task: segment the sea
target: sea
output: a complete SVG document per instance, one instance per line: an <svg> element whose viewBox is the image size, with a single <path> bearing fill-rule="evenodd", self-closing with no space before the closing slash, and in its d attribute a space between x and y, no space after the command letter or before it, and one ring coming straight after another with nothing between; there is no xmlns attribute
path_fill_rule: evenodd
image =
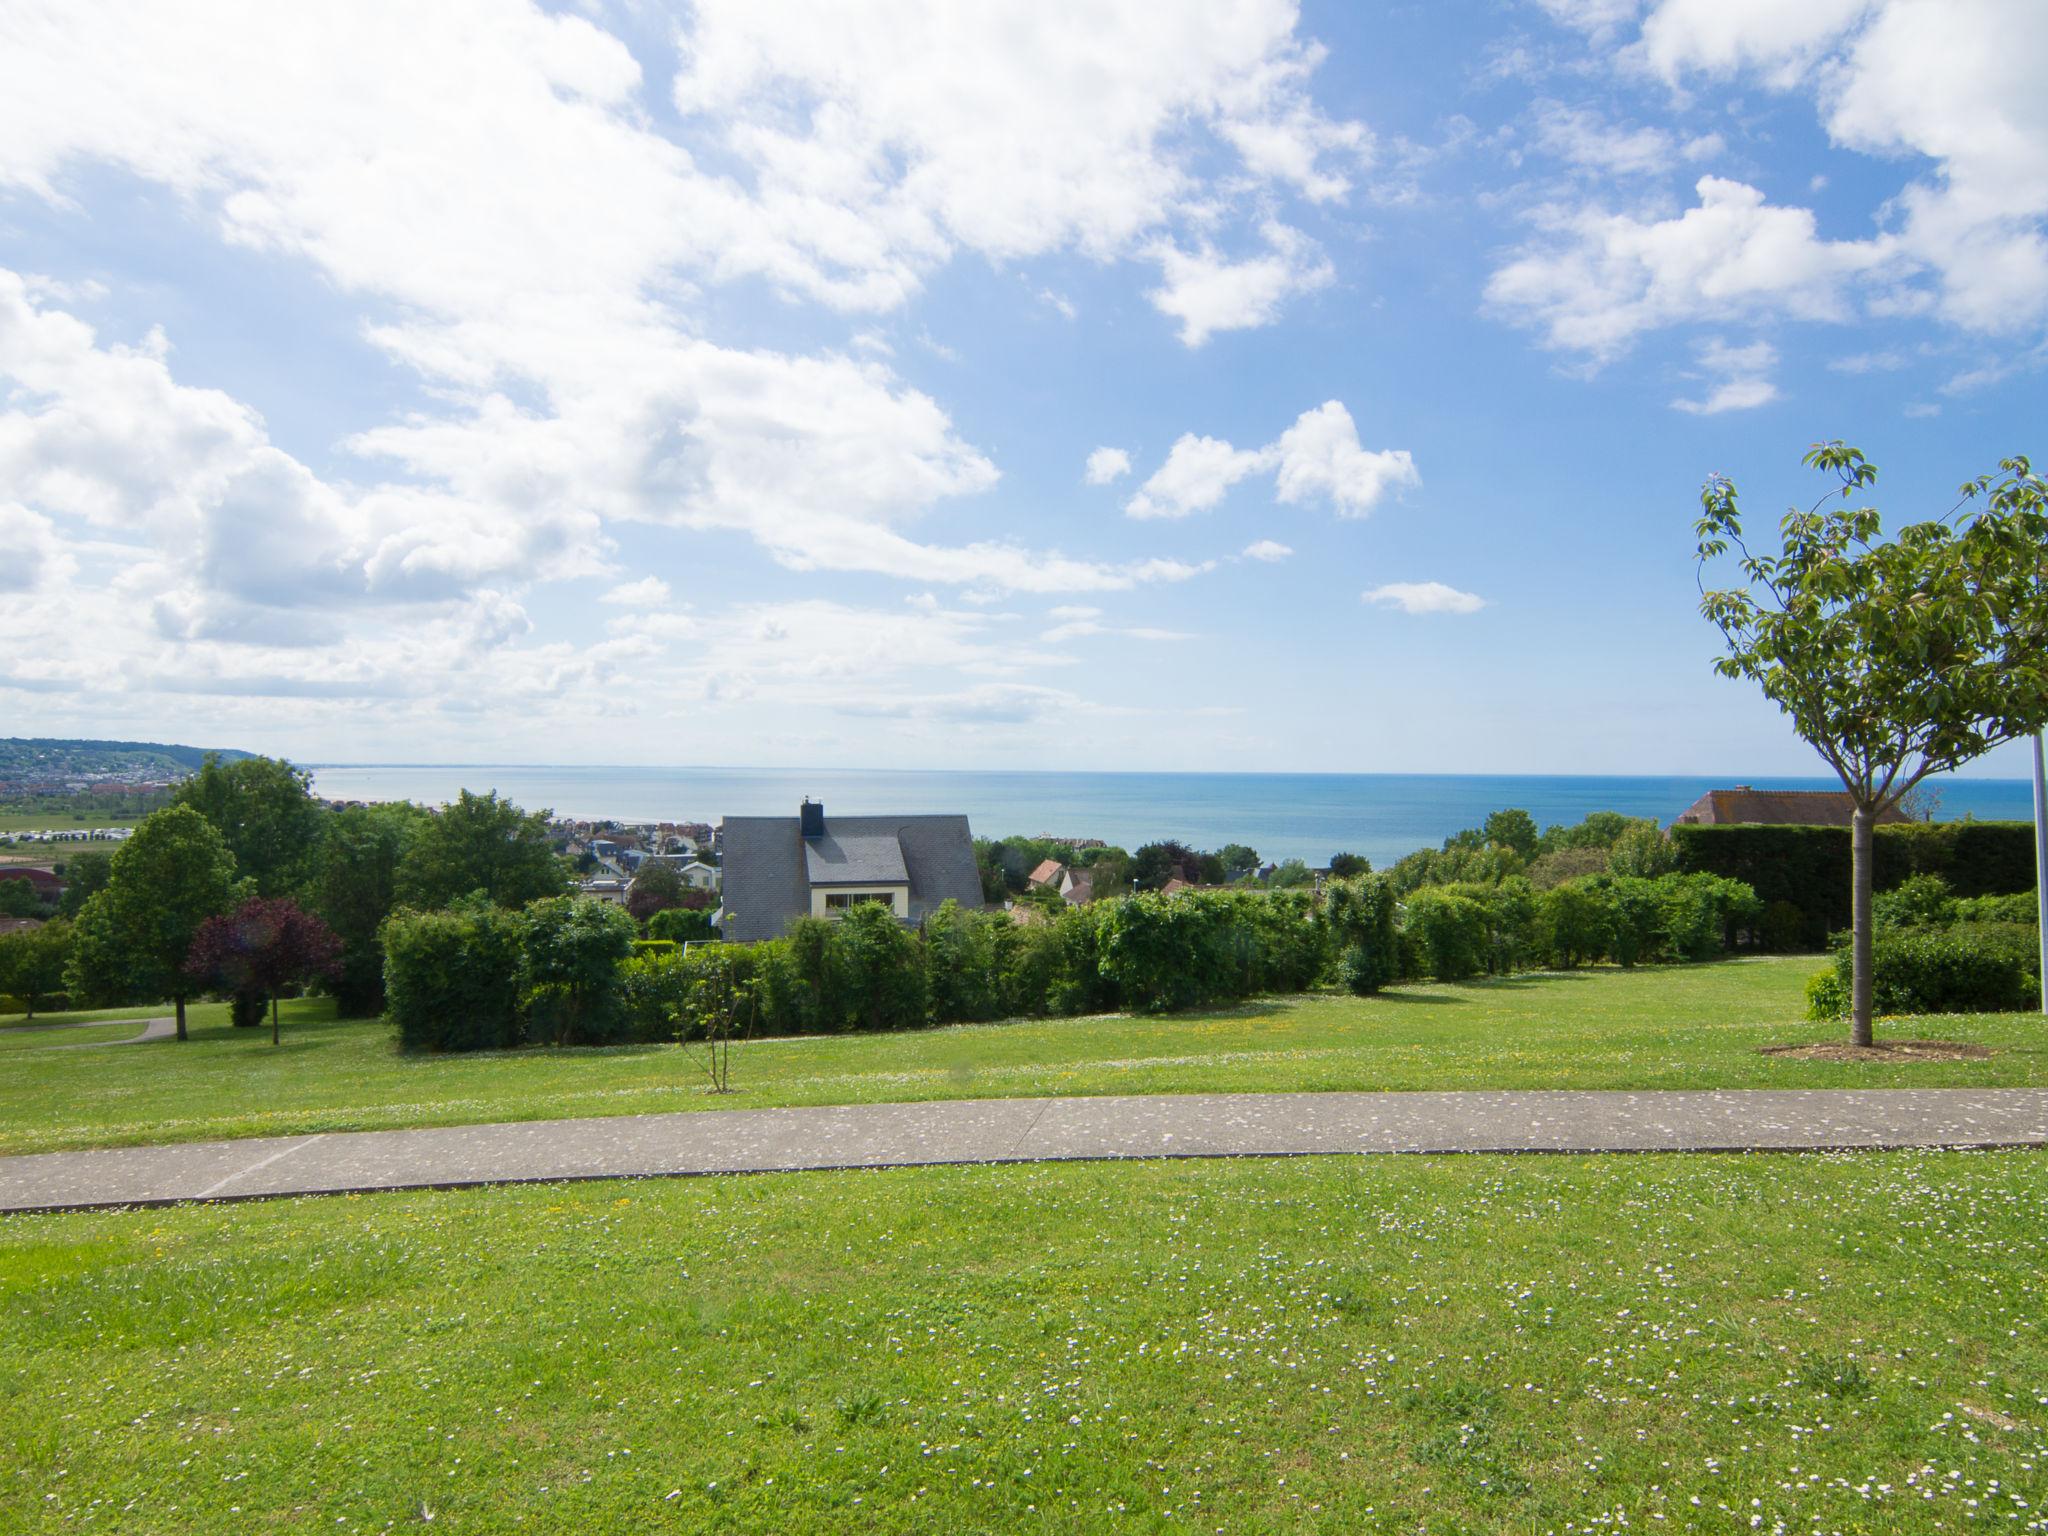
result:
<svg viewBox="0 0 2048 1536"><path fill-rule="evenodd" d="M794 814L805 796L845 813L965 813L975 835L1093 838L1128 848L1168 838L1205 850L1242 842L1273 862L1296 857L1321 866L1337 851L1364 854L1378 868L1481 822L1494 809L1522 808L1544 827L1607 809L1668 824L1708 789L1733 787L1726 777L944 771L484 765L314 764L314 791L330 799L445 804L461 790L495 791L526 807L580 818L715 823L726 815ZM1936 819L2031 820L2031 785L2021 779L1951 778L1940 781ZM1833 779L1777 777L1746 780L1755 788L1838 790Z"/></svg>

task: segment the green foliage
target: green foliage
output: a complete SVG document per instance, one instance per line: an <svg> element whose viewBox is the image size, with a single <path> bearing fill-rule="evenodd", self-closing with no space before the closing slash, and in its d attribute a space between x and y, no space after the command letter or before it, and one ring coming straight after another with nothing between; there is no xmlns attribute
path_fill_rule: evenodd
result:
<svg viewBox="0 0 2048 1536"><path fill-rule="evenodd" d="M387 1014L396 1027L400 1046L408 1050L459 1051L506 1048L520 1043L525 921L521 915L498 908L486 900L472 899L439 910L398 909L382 926Z"/></svg>
<svg viewBox="0 0 2048 1536"><path fill-rule="evenodd" d="M1240 843L1230 843L1218 850L1216 856L1221 866L1221 877L1226 880L1240 879L1252 874L1260 867L1260 856L1254 848ZM1333 870L1337 860L1357 860L1357 855L1339 854L1333 861ZM1361 861L1362 869L1348 872L1363 872L1370 867L1369 862Z"/></svg>
<svg viewBox="0 0 2048 1536"><path fill-rule="evenodd" d="M1535 821L1525 809L1504 809L1489 814L1480 830L1486 842L1509 849L1525 861L1534 858L1539 850L1540 839Z"/></svg>
<svg viewBox="0 0 2048 1536"><path fill-rule="evenodd" d="M0 994L10 994L23 1000L27 1016L33 1019L37 1006L63 990L72 944L72 924L57 918L34 927L0 935Z"/></svg>
<svg viewBox="0 0 2048 1536"><path fill-rule="evenodd" d="M26 918L38 915L42 905L34 885L27 878L0 878L0 917Z"/></svg>
<svg viewBox="0 0 2048 1536"><path fill-rule="evenodd" d="M1644 821L1635 823L1623 831L1609 849L1609 869L1617 876L1651 879L1677 869L1677 853L1670 840L1654 822Z"/></svg>
<svg viewBox="0 0 2048 1536"><path fill-rule="evenodd" d="M2040 1005L2039 929L2015 924L1959 923L1949 926L1879 930L1875 937L1873 959L1873 1010L1882 1015L2017 1011L2032 1010ZM1835 973L1845 994L1850 983L1851 955L1845 943L1834 951Z"/></svg>
<svg viewBox="0 0 2048 1536"><path fill-rule="evenodd" d="M1355 995L1369 995L1392 983L1399 976L1400 956L1396 926L1396 904L1394 888L1387 877L1368 873L1353 878L1333 880L1326 894L1329 942L1340 956L1340 980Z"/></svg>
<svg viewBox="0 0 2048 1536"><path fill-rule="evenodd" d="M1955 920L1962 922L2018 923L2040 927L2040 907L2037 890L2027 890L2006 895L1959 898L1954 905Z"/></svg>
<svg viewBox="0 0 2048 1536"><path fill-rule="evenodd" d="M1011 972L1006 960L1020 929L1006 914L964 911L949 899L924 921L922 944L929 983L929 1004L932 1021L940 1023L993 1021L1016 1012L1013 996L1005 984Z"/></svg>
<svg viewBox="0 0 2048 1536"><path fill-rule="evenodd" d="M176 788L172 803L194 809L216 827L234 858L238 875L254 882L255 895L273 897L299 892L310 878L320 846L322 807L311 797L311 775L281 760L254 756L224 762L219 754L208 753L199 772Z"/></svg>
<svg viewBox="0 0 2048 1536"><path fill-rule="evenodd" d="M1806 1017L1817 1022L1828 1022L1846 1017L1850 1010L1850 997L1847 981L1832 967L1812 976L1805 987Z"/></svg>
<svg viewBox="0 0 2048 1536"><path fill-rule="evenodd" d="M442 906L479 890L499 906L521 907L532 901L562 894L568 881L548 842L546 810L529 814L492 792L479 796L464 789L456 802L433 815L414 835L397 871L398 897L404 904L420 908Z"/></svg>
<svg viewBox="0 0 2048 1536"><path fill-rule="evenodd" d="M374 1017L384 1010L384 958L378 931L398 904L398 870L413 836L427 822L429 813L409 803L347 807L326 817L311 889L312 906L342 940L341 971L332 985L343 1017Z"/></svg>
<svg viewBox="0 0 2048 1536"><path fill-rule="evenodd" d="M1749 885L1766 905L1788 903L1803 915L1798 938L1780 947L1813 950L1825 948L1829 935L1850 923L1851 848L1849 828L1760 825L1684 825L1671 829L1681 871L1720 875ZM2034 883L2033 827L2024 821L1878 825L1874 833L1874 889L1882 894L1918 874L1938 874L1960 898L2031 890Z"/></svg>
<svg viewBox="0 0 2048 1536"><path fill-rule="evenodd" d="M615 904L585 897L560 896L534 901L525 909L523 975L530 1036L558 1045L606 1044L625 1037L627 1020L618 1000L618 972L637 939L637 926L629 914Z"/></svg>
<svg viewBox="0 0 2048 1536"><path fill-rule="evenodd" d="M649 859L643 861L628 887L626 910L637 921L643 923L662 911L680 907L688 888L674 866L665 860Z"/></svg>
<svg viewBox="0 0 2048 1536"><path fill-rule="evenodd" d="M884 905L865 904L854 907L842 918L829 924L823 964L830 1027L871 1031L918 1027L928 1018L927 980L916 937L899 923Z"/></svg>
<svg viewBox="0 0 2048 1536"><path fill-rule="evenodd" d="M63 870L65 886L59 907L59 916L75 919L87 900L105 886L110 878L112 854L106 850L90 849L69 856Z"/></svg>
<svg viewBox="0 0 2048 1536"><path fill-rule="evenodd" d="M1610 849L1623 833L1633 826L1640 824L1640 820L1613 811L1597 811L1588 814L1581 822L1570 826L1555 824L1546 829L1540 844L1540 853L1547 854L1570 849Z"/></svg>
<svg viewBox="0 0 2048 1536"><path fill-rule="evenodd" d="M1956 919L1956 901L1946 880L1935 874L1918 874L1909 877L1894 888L1875 897L1873 903L1873 916L1878 928L1945 926Z"/></svg>
<svg viewBox="0 0 2048 1536"><path fill-rule="evenodd" d="M710 939L714 936L710 911L670 906L656 912L647 920L646 929L649 938L674 941L678 943Z"/></svg>
<svg viewBox="0 0 2048 1536"><path fill-rule="evenodd" d="M1200 858L1194 851L1178 841L1169 840L1141 845L1131 857L1130 874L1142 891L1157 891L1175 877L1194 884L1201 879Z"/></svg>
<svg viewBox="0 0 2048 1536"><path fill-rule="evenodd" d="M1571 969L1605 955L1614 943L1617 917L1606 884L1597 877L1564 883L1543 894L1540 909L1543 934L1552 962L1562 968Z"/></svg>
<svg viewBox="0 0 2048 1536"><path fill-rule="evenodd" d="M234 860L216 827L189 806L173 806L148 816L112 857L107 885L87 901L78 916L66 987L75 999L111 1004L188 998L195 986L183 969L195 935L205 919L228 908L234 876Z"/></svg>
<svg viewBox="0 0 2048 1536"><path fill-rule="evenodd" d="M1403 907L1404 927L1418 942L1421 962L1428 975L1442 981L1462 980L1487 969L1493 951L1491 919L1487 903L1478 896L1479 886L1429 886L1411 893Z"/></svg>
<svg viewBox="0 0 2048 1536"><path fill-rule="evenodd" d="M1573 846L1557 848L1540 854L1529 866L1528 878L1535 889L1545 891L1571 880L1608 872L1610 868L1609 851L1603 846Z"/></svg>
<svg viewBox="0 0 2048 1536"><path fill-rule="evenodd" d="M1266 881L1270 888L1276 890L1310 888L1313 884L1313 873L1302 859L1290 859L1280 862Z"/></svg>

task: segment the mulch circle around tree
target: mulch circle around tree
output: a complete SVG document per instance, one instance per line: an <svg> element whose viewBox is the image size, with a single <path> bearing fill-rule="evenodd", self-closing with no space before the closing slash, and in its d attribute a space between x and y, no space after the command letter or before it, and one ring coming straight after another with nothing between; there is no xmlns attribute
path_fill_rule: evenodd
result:
<svg viewBox="0 0 2048 1536"><path fill-rule="evenodd" d="M1977 1044L1947 1041L1890 1039L1879 1041L1869 1046L1860 1046L1847 1042L1826 1042L1801 1045L1781 1045L1760 1047L1760 1054L1788 1059L1839 1062L1941 1062L1988 1059L1995 1054L1990 1048Z"/></svg>

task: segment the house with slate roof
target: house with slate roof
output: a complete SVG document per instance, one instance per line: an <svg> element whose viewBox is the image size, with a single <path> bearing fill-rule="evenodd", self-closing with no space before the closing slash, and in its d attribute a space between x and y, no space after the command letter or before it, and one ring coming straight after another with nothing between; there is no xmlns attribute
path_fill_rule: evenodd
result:
<svg viewBox="0 0 2048 1536"><path fill-rule="evenodd" d="M983 896L968 820L964 815L901 815L826 817L822 804L806 800L794 817L727 817L721 826L723 901L716 925L728 941L753 942L778 937L800 916L834 919L863 903L886 904L899 921L913 927L949 898L970 909L982 906Z"/></svg>
<svg viewBox="0 0 2048 1536"><path fill-rule="evenodd" d="M1767 824L1771 825L1850 826L1855 805L1850 795L1841 791L1756 790L1745 784L1730 789L1709 791L1676 818L1675 825ZM1877 818L1879 824L1903 822L1909 818L1895 807Z"/></svg>

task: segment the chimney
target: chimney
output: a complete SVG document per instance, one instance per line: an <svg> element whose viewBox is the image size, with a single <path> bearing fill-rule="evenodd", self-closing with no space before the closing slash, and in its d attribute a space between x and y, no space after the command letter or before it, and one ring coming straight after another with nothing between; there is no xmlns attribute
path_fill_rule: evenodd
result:
<svg viewBox="0 0 2048 1536"><path fill-rule="evenodd" d="M813 802L806 796L800 808L800 835L807 840L824 836L824 816L822 803Z"/></svg>

